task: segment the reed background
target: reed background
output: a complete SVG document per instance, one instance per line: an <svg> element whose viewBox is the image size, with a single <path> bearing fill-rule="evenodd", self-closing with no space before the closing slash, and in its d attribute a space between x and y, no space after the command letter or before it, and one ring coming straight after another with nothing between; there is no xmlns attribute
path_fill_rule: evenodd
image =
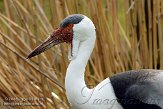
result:
<svg viewBox="0 0 163 109"><path fill-rule="evenodd" d="M62 44L53 48L38 56L29 60L26 60L27 55L51 33L55 29L59 26L60 21L69 14L78 13L84 14L91 18L96 26L97 38L95 48L87 65L85 78L88 85L96 85L105 78L120 72L135 69L149 68L158 69L163 69L163 0L25 0L0 0L0 109L64 109L68 109L70 108L65 95L64 84L65 73L69 62L67 58L67 44ZM40 102L44 105L38 106L4 106L4 103L18 102L22 102L22 100L18 100L13 98L46 98L34 101L24 100L25 103L38 103Z"/></svg>

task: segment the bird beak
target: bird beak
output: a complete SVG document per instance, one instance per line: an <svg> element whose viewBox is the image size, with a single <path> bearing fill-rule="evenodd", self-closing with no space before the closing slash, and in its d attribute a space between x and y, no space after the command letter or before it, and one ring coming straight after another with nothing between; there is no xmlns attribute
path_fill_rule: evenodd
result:
<svg viewBox="0 0 163 109"><path fill-rule="evenodd" d="M59 44L59 43L68 42L66 43L70 42L71 44L72 40L72 31L67 30L69 29L60 28L58 29L51 34L47 39L33 50L27 57L28 58L26 59L31 58L37 55L38 55L47 50L53 46Z"/></svg>

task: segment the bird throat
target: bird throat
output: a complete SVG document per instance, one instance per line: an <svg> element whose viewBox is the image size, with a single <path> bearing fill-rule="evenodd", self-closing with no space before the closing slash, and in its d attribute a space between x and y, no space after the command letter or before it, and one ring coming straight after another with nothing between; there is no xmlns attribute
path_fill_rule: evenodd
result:
<svg viewBox="0 0 163 109"><path fill-rule="evenodd" d="M76 58L78 54L80 41L76 39L73 39L71 43L69 44L68 51L68 58L70 61Z"/></svg>
<svg viewBox="0 0 163 109"><path fill-rule="evenodd" d="M72 49L69 49L69 57L71 55L71 51L70 50L72 50L72 54L73 58L70 63L67 69L65 81L66 94L68 99L70 103L73 103L73 101L76 101L76 103L79 103L84 101L80 98L84 98L81 92L83 89L84 88L87 94L89 94L89 90L86 86L84 79L85 68L89 59L90 56L94 47L95 39L95 37L91 38L88 39L88 40L81 42L78 40L73 40L72 45L73 43L73 45Z"/></svg>

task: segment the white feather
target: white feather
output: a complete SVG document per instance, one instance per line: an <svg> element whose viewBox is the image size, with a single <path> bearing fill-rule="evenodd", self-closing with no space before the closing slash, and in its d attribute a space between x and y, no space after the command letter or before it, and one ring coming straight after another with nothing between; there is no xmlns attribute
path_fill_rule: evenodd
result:
<svg viewBox="0 0 163 109"><path fill-rule="evenodd" d="M70 63L67 70L66 75L65 83L66 93L68 100L73 108L76 109L106 109L110 108L115 109L122 109L122 108L118 102L116 101L116 97L115 95L111 84L109 78L108 78L103 81L98 85L95 88L91 89L87 88L87 87L84 80L84 74L86 65L91 54L93 50L95 42L96 36L95 27L93 23L89 18L85 16L85 17L79 24L75 24L73 28L73 32L74 32L73 38L74 42L73 41L74 46L73 49L72 49L76 56Z"/></svg>

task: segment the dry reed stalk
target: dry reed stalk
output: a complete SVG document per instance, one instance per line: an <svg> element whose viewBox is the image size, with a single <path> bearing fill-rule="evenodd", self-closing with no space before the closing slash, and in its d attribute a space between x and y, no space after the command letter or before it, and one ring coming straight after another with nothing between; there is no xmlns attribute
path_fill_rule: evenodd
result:
<svg viewBox="0 0 163 109"><path fill-rule="evenodd" d="M160 61L160 69L163 69L163 56L162 58L163 54L163 42L162 44L163 38L163 32L161 28L162 28L163 24L163 16L162 18L163 12L163 1L160 0L159 3L160 5L158 7L159 11L158 16L158 27L159 41L159 49L160 47L159 51L160 55L159 53Z"/></svg>
<svg viewBox="0 0 163 109"><path fill-rule="evenodd" d="M154 62L154 67L156 70L157 66L157 63L158 59L157 61L158 57L157 44L157 28L156 30L157 26L157 4L158 6L157 0L153 1L153 5L152 3L153 7L153 22L152 20L153 28L153 52L154 58L153 56Z"/></svg>
<svg viewBox="0 0 163 109"><path fill-rule="evenodd" d="M147 4L148 10L148 28L147 26L148 30L148 35L149 39L148 43L149 49L149 68L153 68L153 58L152 54L153 56L152 47L152 27L153 29L152 24L152 12L151 5L151 1L147 1L148 6Z"/></svg>
<svg viewBox="0 0 163 109"><path fill-rule="evenodd" d="M133 38L131 40L132 46L132 48L131 46L132 50L132 64L133 62L132 68L135 69L137 68L137 56L138 58L137 54L138 56L137 50L138 52L138 48L137 35L138 34L136 29L137 27L137 19L136 15L137 11L137 1L135 0L130 2L133 2L131 3L135 5L130 5L133 6L131 12L131 18L132 16L131 21L132 29L132 33L129 33L133 36L129 36Z"/></svg>

